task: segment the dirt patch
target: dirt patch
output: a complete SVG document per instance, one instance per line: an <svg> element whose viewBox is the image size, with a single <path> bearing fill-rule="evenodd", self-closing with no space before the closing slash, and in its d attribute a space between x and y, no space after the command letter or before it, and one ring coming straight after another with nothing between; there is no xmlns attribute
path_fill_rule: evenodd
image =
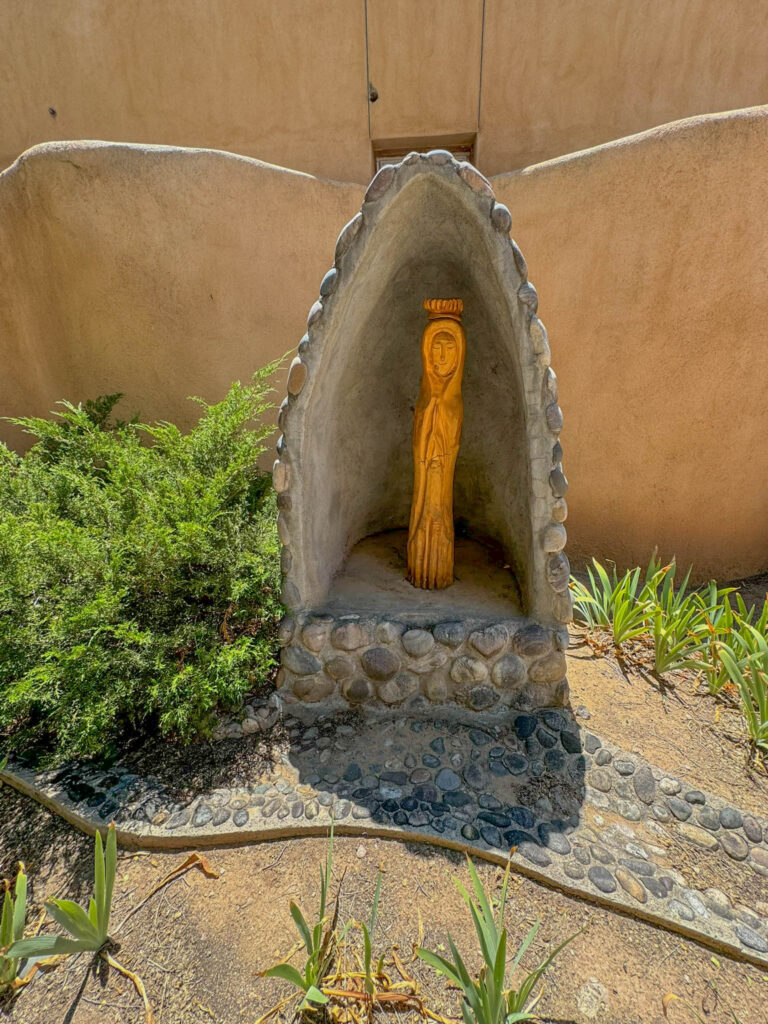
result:
<svg viewBox="0 0 768 1024"><path fill-rule="evenodd" d="M325 840L305 839L207 851L221 876L211 880L194 871L161 891L130 919L120 934L119 960L142 975L160 1024L251 1024L290 991L284 981L258 979L257 972L292 951L297 941L289 910L292 899L310 913L317 903L318 867L326 852ZM587 905L520 877L513 878L507 920L516 944L535 919L543 924L523 964L531 968L551 946L581 928L586 930L563 953L547 976L538 1012L546 1019L559 1022L627 1022L653 1024L662 1021L661 998L670 989L690 999L711 1024L726 1024L726 998L744 1024L763 1024L768 996L768 977L759 969L730 960L650 925ZM413 955L414 942L442 951L449 930L475 969L479 965L469 915L450 879L453 874L468 882L463 857L449 851L382 840L337 839L333 891L340 882L342 918L367 918L379 868L383 873L382 901L375 943L393 983L403 981L391 957L394 949L427 1006L446 1017L458 1016L458 998ZM1 836L4 870L21 855L42 874L33 880L32 921L43 897L59 890L85 900L90 882L91 842L32 802L4 786ZM145 1018L131 984L115 973L92 973L84 956L37 977L0 1015L16 1024L46 1024L66 1020L72 1024L137 1024ZM120 854L112 921L117 923L182 859L183 853ZM503 873L492 865L477 864L485 885L498 891ZM413 1010L396 1017L403 1024L415 1024L423 1018ZM673 1007L671 1021L691 1021L687 1012ZM277 1019L292 1018L287 1006Z"/></svg>
<svg viewBox="0 0 768 1024"><path fill-rule="evenodd" d="M661 682L640 664L653 655L638 643L620 663L610 650L600 657L587 642L585 630L572 625L568 664L571 703L574 708L586 707L590 714L586 726L629 752L634 752L676 777L731 802L740 809L764 815L768 802L768 775L762 765L747 765L747 737L741 715L736 707L715 699L702 690L696 674L688 671L671 673Z"/></svg>

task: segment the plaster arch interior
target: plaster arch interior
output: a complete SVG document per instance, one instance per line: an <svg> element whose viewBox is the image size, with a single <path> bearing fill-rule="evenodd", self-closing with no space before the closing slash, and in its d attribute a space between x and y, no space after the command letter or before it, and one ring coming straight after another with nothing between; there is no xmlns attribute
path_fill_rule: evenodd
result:
<svg viewBox="0 0 768 1024"><path fill-rule="evenodd" d="M476 641L474 652L501 654L518 631L533 628L539 644L532 656L557 660L540 674L543 685L561 682L565 663L555 641L570 613L563 529L564 504L552 479L561 477L558 433L561 423L546 334L536 315L536 292L526 280L525 260L508 236L510 213L495 202L489 184L472 168L440 153L408 156L399 166L383 168L370 185L362 211L339 236L334 267L325 277L289 375L275 474L283 546L284 600L294 614L284 627L284 683L303 699L321 699L333 685L321 655L397 641L415 630L440 632L441 623L459 624L457 648L479 631L496 629L494 642ZM421 380L420 337L426 321L424 298L462 298L467 347L463 384L464 419L454 485L456 536L455 582L443 591L420 590L405 580L405 549L413 486L412 421ZM424 677L429 698L442 700L462 668L445 667L448 656L438 650L432 675L426 662L405 662ZM398 703L414 686L401 671L398 693L377 694L385 703ZM357 690L340 687L347 700L365 699L371 686L363 679ZM472 663L469 672L484 679L495 665ZM551 689L528 703L552 703ZM403 651L385 662L401 668ZM527 676L521 661L512 674Z"/></svg>
<svg viewBox="0 0 768 1024"><path fill-rule="evenodd" d="M478 547L486 551L488 564L509 565L524 594L530 558L529 469L521 375L515 349L507 343L515 329L502 288L474 217L437 178L415 178L386 212L363 255L328 334L305 415L302 454L302 485L307 496L306 548L322 556L312 560L307 592L315 602L324 600L352 548L366 537L407 528L413 485L411 440L414 407L421 379L419 339L426 319L421 300L433 296L460 296L464 302L463 323L469 339L463 383L464 421L455 478L454 513L461 552L485 560ZM447 596L436 592L418 592L421 605L440 607ZM503 591L513 601L514 582Z"/></svg>

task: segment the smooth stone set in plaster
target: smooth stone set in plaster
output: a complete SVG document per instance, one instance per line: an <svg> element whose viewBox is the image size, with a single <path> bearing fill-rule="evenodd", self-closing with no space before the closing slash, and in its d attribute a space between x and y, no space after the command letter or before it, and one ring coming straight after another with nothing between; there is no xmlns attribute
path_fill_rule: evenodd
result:
<svg viewBox="0 0 768 1024"><path fill-rule="evenodd" d="M284 648L282 684L301 700L317 701L339 694L352 703L399 704L417 692L436 702L454 699L462 686L484 683L488 692L475 700L459 698L467 707L487 707L499 702L525 707L563 703L565 669L561 639L572 616L565 528L567 482L562 470L562 447L557 440L563 421L546 331L536 314L538 301L520 249L509 236L511 217L506 207L495 202L490 184L476 169L439 150L425 155L411 154L398 165L383 167L369 185L361 212L346 225L337 241L334 265L324 277L308 318L307 331L288 373L287 397L280 408L278 454L272 473L278 497L278 528L282 549L282 599L299 625L298 635ZM408 190L422 189L407 201L445 202L472 227L472 260L486 258L485 278L494 282L493 298L502 304L510 371L518 379L506 382L520 393L521 448L514 458L522 459L515 499L525 518L514 524L502 498L505 468L490 467L496 491L485 500L523 553L517 568L526 618L549 632L552 653L547 665L526 664L518 674L498 668L482 651L445 660L427 684L398 636L377 643L402 663L403 672L385 681L355 663L352 682L344 686L334 671L331 641L321 660L304 639L313 611L320 609L331 582L355 542L366 536L366 526L345 523L349 502L333 490L333 478L358 492L369 486L355 461L323 446L328 423L336 411L326 407L328 383L349 358L343 347L359 343L350 325L350 307L359 300L361 275L376 302L369 266L372 253L393 245L389 213ZM377 522L375 509L368 517L378 529L397 528L399 522ZM358 648L375 646L376 622ZM376 381L353 382L357 387L369 387L376 402ZM446 258L467 259L467 252L448 252ZM387 267L380 267L381 287L385 287ZM346 426L351 433L362 428L355 421ZM391 374L401 373L400 366L391 365Z"/></svg>
<svg viewBox="0 0 768 1024"><path fill-rule="evenodd" d="M432 627L382 618L305 613L285 617L280 628L282 651L277 687L284 700L352 707L373 701L390 707L422 702L425 698L432 704L451 702L473 711L480 711L563 706L567 701L566 656L558 645L568 638L523 619L489 623L482 621L444 621Z"/></svg>
<svg viewBox="0 0 768 1024"><path fill-rule="evenodd" d="M768 821L712 796L605 741L577 723L566 711L553 709L492 719L446 709L438 715L324 712L298 704L288 707L275 695L267 702L249 702L242 722L221 723L218 736L253 745L247 763L240 758L239 781L226 770L203 790L141 772L128 758L106 767L74 763L38 774L17 763L1 777L89 832L115 820L119 842L127 846L173 848L326 833L333 819L336 832L418 840L467 851L502 864L512 846L514 870L576 896L655 923L734 956L768 967ZM696 882L705 860L708 888Z"/></svg>

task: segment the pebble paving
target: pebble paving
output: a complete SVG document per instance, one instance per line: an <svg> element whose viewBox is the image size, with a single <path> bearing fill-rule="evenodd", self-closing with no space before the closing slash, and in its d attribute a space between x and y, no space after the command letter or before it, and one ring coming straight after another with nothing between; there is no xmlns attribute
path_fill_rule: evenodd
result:
<svg viewBox="0 0 768 1024"><path fill-rule="evenodd" d="M329 713L282 703L273 696L268 703L249 705L244 721L223 723L218 736L232 738L255 733L271 757L271 769L258 782L193 794L182 806L157 777L137 775L126 762L101 770L72 763L50 772L34 772L19 763L8 768L1 777L88 829L115 820L121 843L135 846L200 845L239 839L252 840L327 828L333 819L339 832L407 835L457 847L502 861L512 846L517 870L576 894L650 920L768 967L768 822L692 787L597 736L564 709L468 721L458 713L413 708L408 715ZM747 888L758 895L746 906L719 889L698 890L670 861L675 844L695 858L719 858L718 879L746 871Z"/></svg>

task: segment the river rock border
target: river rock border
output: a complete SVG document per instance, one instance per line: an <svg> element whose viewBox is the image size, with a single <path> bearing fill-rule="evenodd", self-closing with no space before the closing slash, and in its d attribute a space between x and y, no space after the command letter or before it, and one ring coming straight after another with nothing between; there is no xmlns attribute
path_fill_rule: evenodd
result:
<svg viewBox="0 0 768 1024"><path fill-rule="evenodd" d="M305 613L283 619L280 630L282 652L278 688L286 700L353 706L371 703L395 706L416 700L417 705L425 698L434 705L452 702L474 711L563 706L567 703L566 661L559 632L520 619L491 623L462 620L440 623L431 628L389 619Z"/></svg>
<svg viewBox="0 0 768 1024"><path fill-rule="evenodd" d="M439 718L315 710L301 704L287 706L275 695L266 703L248 705L245 721L222 728L225 735L253 733L254 753L271 766L246 785L221 786L177 800L158 777L139 775L124 761L104 770L71 763L51 772L36 773L16 763L1 777L91 834L114 819L121 844L133 847L180 848L327 833L332 819L339 834L373 835L426 842L461 850L501 863L514 845L514 869L550 886L693 938L708 946L768 969L768 820L745 813L596 736L565 712L553 709L493 721L442 710ZM675 853L712 860L723 888L699 888L673 864ZM761 894L746 905L728 896L728 881L738 873L742 888Z"/></svg>

